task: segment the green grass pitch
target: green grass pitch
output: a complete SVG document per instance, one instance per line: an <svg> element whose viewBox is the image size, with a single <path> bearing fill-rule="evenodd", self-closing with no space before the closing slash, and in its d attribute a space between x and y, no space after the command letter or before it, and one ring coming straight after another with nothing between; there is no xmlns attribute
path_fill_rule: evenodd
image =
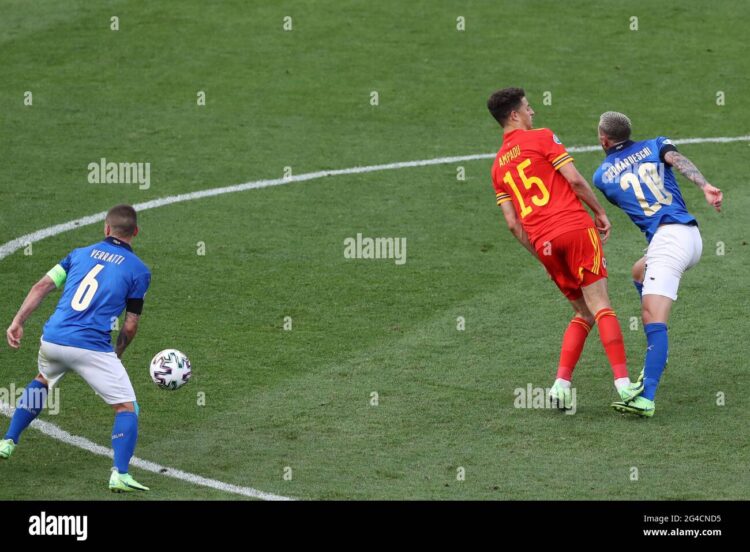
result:
<svg viewBox="0 0 750 552"><path fill-rule="evenodd" d="M716 215L691 183L680 179L688 206L700 221L704 242L703 260L685 276L670 324L670 356L653 420L626 419L608 408L615 396L608 365L597 336L589 340L575 375L577 414L514 407L515 388L551 386L570 308L543 271L504 228L489 177L490 159L333 177L185 202L142 212L135 250L154 272L138 337L123 357L142 406L138 457L221 481L303 499L749 499L748 294L750 194L746 191L749 142L681 146L725 196L725 210ZM487 95L501 86L523 85L536 112L535 126L553 128L567 146L595 145L597 115L612 108L630 114L638 138L737 136L750 134L746 29L750 5L743 1L623 2L426 2L367 1L273 2L69 2L2 0L0 4L0 107L0 244L42 228L128 203L262 179L336 168L492 152L502 143L500 130L484 108ZM28 430L10 461L0 463L0 499L106 499L110 461ZM623 327L632 375L638 373L644 349L638 299L628 276L646 241L624 215L609 206L614 233L606 248L612 302ZM101 239L100 223L45 239L0 261L0 319L6 328L30 286L71 249ZM61 388L61 412L41 418L108 447L112 413L78 377L68 375ZM28 323L21 351L0 347L0 387L24 386L35 373L38 336L59 295L54 293ZM158 390L147 376L150 357L168 346L186 351L194 365L194 379L175 393ZM228 499L243 498L135 469L133 475L153 492L123 499ZM345 259L344 239L358 235L407 238L407 261ZM151 163L151 186L88 183L87 164L100 160ZM589 180L602 154L575 153L577 166Z"/></svg>

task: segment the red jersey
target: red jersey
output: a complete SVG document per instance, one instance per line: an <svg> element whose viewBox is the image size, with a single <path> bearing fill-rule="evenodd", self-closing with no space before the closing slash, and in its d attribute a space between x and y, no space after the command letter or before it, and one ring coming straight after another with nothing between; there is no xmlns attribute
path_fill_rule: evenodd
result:
<svg viewBox="0 0 750 552"><path fill-rule="evenodd" d="M519 218L533 246L538 249L543 243L569 231L594 227L593 220L564 177L558 172L561 167L574 160L551 130L543 128L528 130L516 129L504 134L503 143L492 166L492 176L498 206L507 201L512 201Z"/></svg>

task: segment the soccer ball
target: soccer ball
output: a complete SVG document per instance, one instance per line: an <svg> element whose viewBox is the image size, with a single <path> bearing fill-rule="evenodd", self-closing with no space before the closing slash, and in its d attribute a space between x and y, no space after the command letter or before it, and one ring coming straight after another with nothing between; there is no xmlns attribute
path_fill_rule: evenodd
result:
<svg viewBox="0 0 750 552"><path fill-rule="evenodd" d="M175 390L182 386L189 381L192 374L190 361L186 355L178 350L174 349L166 349L156 354L153 358L150 364L150 374L153 382L162 389Z"/></svg>

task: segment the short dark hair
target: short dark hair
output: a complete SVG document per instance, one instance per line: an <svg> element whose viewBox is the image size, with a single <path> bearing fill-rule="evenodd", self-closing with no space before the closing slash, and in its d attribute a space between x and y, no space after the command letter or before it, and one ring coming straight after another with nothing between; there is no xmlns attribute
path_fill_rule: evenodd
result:
<svg viewBox="0 0 750 552"><path fill-rule="evenodd" d="M489 98L487 102L487 106L491 114L498 122L501 126L505 126L507 121L510 116L511 112L520 108L522 100L526 95L524 89L515 87L509 87L494 92Z"/></svg>
<svg viewBox="0 0 750 552"><path fill-rule="evenodd" d="M112 230L112 234L125 238L131 237L135 234L137 227L137 215L135 210L132 206L125 204L121 204L113 207L108 211L105 220Z"/></svg>

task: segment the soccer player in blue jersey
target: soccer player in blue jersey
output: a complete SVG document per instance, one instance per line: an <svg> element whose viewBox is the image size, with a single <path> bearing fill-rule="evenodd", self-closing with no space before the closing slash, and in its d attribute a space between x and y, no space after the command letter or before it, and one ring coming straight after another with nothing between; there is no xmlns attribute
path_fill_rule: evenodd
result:
<svg viewBox="0 0 750 552"><path fill-rule="evenodd" d="M668 358L668 341L667 324L672 304L676 299L680 280L684 272L698 263L702 252L702 242L697 221L688 211L673 172L674 168L701 188L709 205L720 211L723 198L722 191L711 185L691 161L679 152L670 140L662 136L649 140L631 141L631 123L628 117L619 112L607 112L601 115L598 128L600 142L607 156L594 175L594 182L610 202L622 208L645 235L648 245L645 256L634 264L632 272L635 286L642 298L642 318L647 339L647 348L642 376L644 388L642 394L631 401L619 401L611 405L618 411L649 417L655 413L655 395Z"/></svg>
<svg viewBox="0 0 750 552"><path fill-rule="evenodd" d="M64 285L64 289L55 311L44 327L38 358L39 374L26 388L20 398L4 439L0 441L0 458L8 459L17 445L21 434L43 409L48 389L56 385L68 371L76 372L115 410L112 438L114 464L108 486L113 492L148 491L128 474L128 466L135 449L138 431L138 406L132 385L120 358L136 334L145 296L151 277L148 267L133 253L130 243L138 232L136 211L130 205L118 205L109 210L104 225L105 240L93 245L74 250L33 286L6 332L10 347L19 349L24 331L24 323L51 291ZM123 327L113 349L110 333L113 323L126 310Z"/></svg>

